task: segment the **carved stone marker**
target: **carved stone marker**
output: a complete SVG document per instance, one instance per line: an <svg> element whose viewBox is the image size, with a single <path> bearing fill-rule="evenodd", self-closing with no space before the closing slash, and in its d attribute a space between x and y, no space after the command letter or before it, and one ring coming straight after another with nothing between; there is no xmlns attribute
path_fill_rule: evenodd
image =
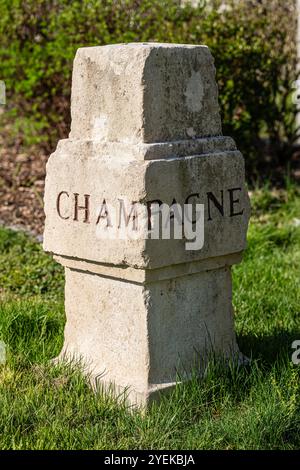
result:
<svg viewBox="0 0 300 470"><path fill-rule="evenodd" d="M231 265L240 262L245 245L250 208L244 178L244 160L231 138L222 136L213 58L206 46L145 43L116 45L78 49L74 64L72 90L72 123L70 137L59 142L57 149L48 160L45 195L46 222L43 248L65 267L66 282L65 291L66 324L64 346L60 357L81 356L94 384L106 387L112 384L118 392L125 390L131 403L142 405L174 386L178 377L186 379L193 368L198 367L200 373L211 351L229 358L239 354L234 332L232 306ZM138 232L139 215L138 204L147 207L149 231L151 227L152 207L192 204L204 204L204 245L199 249L187 249L186 237L166 239L118 236L128 229Z"/></svg>

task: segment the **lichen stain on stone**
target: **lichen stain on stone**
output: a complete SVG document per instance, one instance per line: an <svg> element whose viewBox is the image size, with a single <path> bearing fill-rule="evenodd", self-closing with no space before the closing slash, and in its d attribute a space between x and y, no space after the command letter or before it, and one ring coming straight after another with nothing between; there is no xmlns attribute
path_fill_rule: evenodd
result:
<svg viewBox="0 0 300 470"><path fill-rule="evenodd" d="M107 137L107 125L108 119L106 115L102 114L100 116L95 118L92 133L92 138L96 140L105 140Z"/></svg>
<svg viewBox="0 0 300 470"><path fill-rule="evenodd" d="M186 104L188 108L191 112L200 112L203 106L204 89L201 77L201 73L193 71L187 83L186 89L184 93L186 100Z"/></svg>

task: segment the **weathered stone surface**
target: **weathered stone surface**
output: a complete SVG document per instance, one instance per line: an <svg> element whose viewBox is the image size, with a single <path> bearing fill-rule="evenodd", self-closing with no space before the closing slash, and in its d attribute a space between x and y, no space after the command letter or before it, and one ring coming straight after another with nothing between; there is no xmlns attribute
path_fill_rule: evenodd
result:
<svg viewBox="0 0 300 470"><path fill-rule="evenodd" d="M220 269L143 285L119 280L112 277L83 273L75 269L66 269L66 301L67 321L65 331L65 341L62 355L84 358L89 372L96 383L108 387L110 383L117 384L119 392L126 389L132 403L144 404L148 400L155 399L158 391L175 385L179 373L186 379L195 366L203 370L210 353L221 354L227 358L238 354L238 350L233 332L233 321L231 301L231 278L229 266ZM111 267L111 276L115 275Z"/></svg>
<svg viewBox="0 0 300 470"><path fill-rule="evenodd" d="M156 268L240 252L245 248L249 209L248 195L244 183L244 162L240 152L232 151L199 156L142 161L129 161L121 156L112 155L100 158L91 158L85 153L81 158L71 154L57 153L50 158L47 168L47 197L45 201L45 209L47 214L44 246L46 250L53 253L101 263ZM199 251L186 251L185 240L134 240L98 239L98 228L107 223L104 219L97 223L104 199L109 209L115 209L115 217L111 216L112 229L117 227L122 207L120 201L128 201L127 213L135 202L146 203L155 200L159 200L170 205L174 199L181 205L187 202L205 204L205 236L204 247ZM80 209L75 221L75 196L80 206L85 204L84 195L88 196L89 218L85 220L85 211ZM208 199L208 194L213 194L221 204L222 200L223 215L218 209L212 199ZM63 191L60 200L61 217L57 209L57 199Z"/></svg>
<svg viewBox="0 0 300 470"><path fill-rule="evenodd" d="M72 125L70 138L87 139L127 143L172 141L189 138L221 135L221 124L217 99L217 89L214 77L215 73L212 56L206 46L187 46L168 44L148 43L144 44L128 44L83 48L77 51L74 66L72 89Z"/></svg>
<svg viewBox="0 0 300 470"><path fill-rule="evenodd" d="M65 343L60 357L73 356L82 358L94 384L108 389L111 383L118 392L127 389L131 403L144 405L175 385L177 373L187 377L195 365L202 372L210 352L233 358L239 354L234 332L231 297L231 265L240 262L246 243L246 234L250 212L249 199L245 185L244 160L231 138L222 136L212 55L205 46L150 44L119 45L80 49L75 57L72 90L72 126L70 138L59 142L57 149L48 161L45 196L46 221L43 246L66 268L66 314ZM204 204L204 246L196 250L187 250L186 239L154 240L143 237L128 237L127 229L140 235L141 212L135 207L144 208L146 227L150 227L153 201L169 204ZM127 237L121 237L124 229Z"/></svg>

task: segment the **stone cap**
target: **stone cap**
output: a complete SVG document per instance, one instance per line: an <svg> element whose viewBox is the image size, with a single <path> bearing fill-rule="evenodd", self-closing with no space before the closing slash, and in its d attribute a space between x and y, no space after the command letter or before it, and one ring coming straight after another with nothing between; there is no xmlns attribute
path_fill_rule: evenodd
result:
<svg viewBox="0 0 300 470"><path fill-rule="evenodd" d="M215 71L213 58L207 46L199 45L165 44L157 43L130 43L78 49L74 62L72 86L72 100L71 109L72 121L70 138L77 140L90 140L106 142L118 142L132 144L166 142L222 135L217 86L215 80Z"/></svg>

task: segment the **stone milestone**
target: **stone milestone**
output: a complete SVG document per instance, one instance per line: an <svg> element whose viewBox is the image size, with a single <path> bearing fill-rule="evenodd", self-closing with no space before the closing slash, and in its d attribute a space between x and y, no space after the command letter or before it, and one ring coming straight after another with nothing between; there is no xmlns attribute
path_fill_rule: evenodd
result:
<svg viewBox="0 0 300 470"><path fill-rule="evenodd" d="M245 186L244 161L233 140L222 136L214 63L209 49L205 46L145 43L83 48L78 50L74 62L71 105L72 123L69 139L61 140L48 161L45 194L45 214L44 249L65 267L65 298L66 320L64 346L59 358L80 358L94 386L126 393L127 399L134 405L145 405L165 391L172 390L178 379L187 379L195 368L201 373L211 353L235 359L239 354L234 332L232 302L231 265L240 262L245 245L250 210L248 194ZM182 212L186 205L202 208L202 243L187 250L189 233L185 230L176 238L171 228L171 237L150 238L155 210L166 206ZM176 212L170 209L170 224L175 224ZM197 226L196 220L191 220L191 227Z"/></svg>

